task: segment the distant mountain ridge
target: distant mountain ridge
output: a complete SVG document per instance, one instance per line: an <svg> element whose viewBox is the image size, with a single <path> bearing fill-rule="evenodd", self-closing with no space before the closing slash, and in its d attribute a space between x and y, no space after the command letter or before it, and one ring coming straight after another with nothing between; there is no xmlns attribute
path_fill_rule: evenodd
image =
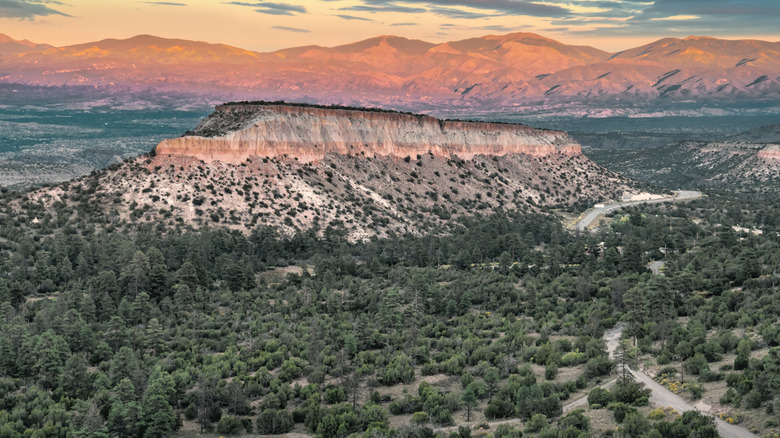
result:
<svg viewBox="0 0 780 438"><path fill-rule="evenodd" d="M0 56L5 56L32 51L43 50L54 47L47 44L40 44L34 43L28 40L16 40L4 34L0 33Z"/></svg>
<svg viewBox="0 0 780 438"><path fill-rule="evenodd" d="M142 35L122 40L113 39L56 48L46 45L13 45L15 51L0 56L0 82L50 86L86 85L109 90L123 86L129 91L150 91L161 94L181 92L216 100L278 99L366 106L378 106L418 111L475 111L492 112L525 111L530 109L599 108L614 112L622 108L666 108L675 103L697 102L718 108L739 105L775 106L780 93L780 43L751 40L725 40L705 37L665 38L643 46L612 54L592 47L568 45L533 33L486 36L437 44L394 36L382 36L336 47L302 46L262 54L226 45Z"/></svg>

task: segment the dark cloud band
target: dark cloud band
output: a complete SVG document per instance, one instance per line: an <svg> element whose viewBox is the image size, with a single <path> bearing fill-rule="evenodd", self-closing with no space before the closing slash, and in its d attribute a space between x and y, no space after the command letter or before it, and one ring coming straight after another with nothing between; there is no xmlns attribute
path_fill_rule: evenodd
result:
<svg viewBox="0 0 780 438"><path fill-rule="evenodd" d="M0 0L0 17L9 18L29 19L31 20L39 16L44 16L57 15L69 17L71 16L69 15L54 9L40 2L35 2L19 0ZM52 2L55 4L63 4L59 2Z"/></svg>
<svg viewBox="0 0 780 438"><path fill-rule="evenodd" d="M272 15L288 15L303 14L307 12L306 8L302 6L284 3L264 2L260 1L256 2L250 2L233 1L229 2L222 2L226 4L242 6L254 8L254 11L258 13Z"/></svg>

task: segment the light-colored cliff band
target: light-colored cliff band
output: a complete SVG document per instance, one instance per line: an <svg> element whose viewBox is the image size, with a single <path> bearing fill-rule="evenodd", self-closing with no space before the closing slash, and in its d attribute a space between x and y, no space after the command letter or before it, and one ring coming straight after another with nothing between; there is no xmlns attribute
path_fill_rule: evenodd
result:
<svg viewBox="0 0 780 438"><path fill-rule="evenodd" d="M780 160L780 145L770 145L757 152L758 158L767 159Z"/></svg>
<svg viewBox="0 0 780 438"><path fill-rule="evenodd" d="M156 148L156 154L190 156L208 162L217 161L236 164L246 161L250 157L286 157L305 162L320 160L327 154L410 157L429 153L447 158L454 156L469 160L475 155L492 155L525 154L532 156L546 156L554 154L577 155L581 153L581 146L563 132L537 129L522 125L480 122L439 120L430 116L388 112L272 104L224 104L216 107L216 111L198 125L192 135L162 141Z"/></svg>

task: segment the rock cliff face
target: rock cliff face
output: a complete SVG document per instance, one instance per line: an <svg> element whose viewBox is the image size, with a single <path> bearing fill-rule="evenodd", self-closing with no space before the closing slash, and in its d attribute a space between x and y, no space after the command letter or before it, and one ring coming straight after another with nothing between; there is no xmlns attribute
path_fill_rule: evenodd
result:
<svg viewBox="0 0 780 438"><path fill-rule="evenodd" d="M536 129L522 125L464 121L444 121L429 116L390 112L274 104L248 103L244 104L225 104L216 107L216 111L200 123L195 130L182 137L162 141L156 148L156 154L189 156L209 162L218 161L235 164L246 161L250 157L288 157L304 162L321 160L327 154L410 157L427 154L447 158L454 156L468 160L477 155L497 155L522 154L539 157L556 154L577 155L581 153L580 145L563 132Z"/></svg>
<svg viewBox="0 0 780 438"><path fill-rule="evenodd" d="M780 145L770 145L761 150L757 154L758 158L769 160L780 160Z"/></svg>

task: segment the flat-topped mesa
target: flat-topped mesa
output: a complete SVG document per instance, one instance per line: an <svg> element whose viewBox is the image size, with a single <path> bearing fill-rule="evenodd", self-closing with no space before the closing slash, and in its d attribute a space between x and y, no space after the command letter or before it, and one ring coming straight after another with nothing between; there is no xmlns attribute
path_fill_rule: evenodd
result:
<svg viewBox="0 0 780 438"><path fill-rule="evenodd" d="M190 156L207 162L216 161L236 164L246 161L250 156L295 158L304 162L320 160L327 154L410 157L429 153L446 158L454 156L469 160L476 155L526 154L533 156L545 156L555 154L579 155L582 147L564 132L538 129L518 124L493 123L470 121L443 121L430 116L384 111L269 103L232 103L217 106L215 112L199 123L195 130L179 138L164 140L156 146L156 154Z"/></svg>

